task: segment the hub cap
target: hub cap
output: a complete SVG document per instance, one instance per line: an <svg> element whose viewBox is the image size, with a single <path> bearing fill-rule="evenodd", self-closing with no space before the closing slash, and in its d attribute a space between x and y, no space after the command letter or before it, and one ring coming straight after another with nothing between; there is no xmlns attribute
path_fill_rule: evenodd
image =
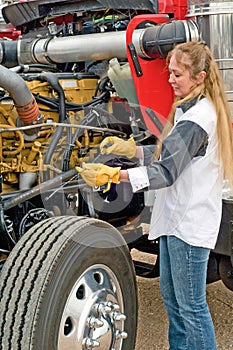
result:
<svg viewBox="0 0 233 350"><path fill-rule="evenodd" d="M121 350L123 342L127 337L127 333L124 330L124 322L126 318L124 312L123 297L119 283L114 273L106 265L93 265L85 271L76 282L67 299L63 312L59 330L58 345L57 350L84 350L88 349L111 350Z"/></svg>

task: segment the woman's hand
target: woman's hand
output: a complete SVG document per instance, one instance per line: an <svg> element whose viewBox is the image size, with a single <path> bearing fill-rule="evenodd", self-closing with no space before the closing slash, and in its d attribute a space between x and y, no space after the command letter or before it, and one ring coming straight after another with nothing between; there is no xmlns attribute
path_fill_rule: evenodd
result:
<svg viewBox="0 0 233 350"><path fill-rule="evenodd" d="M100 163L84 163L83 162L82 167L76 167L76 169L80 174L83 179L89 186L93 187L98 186L102 186L107 185L107 188L102 192L106 192L110 189L111 183L113 183L117 184L121 182L119 180L120 176L120 167L110 167L104 164Z"/></svg>
<svg viewBox="0 0 233 350"><path fill-rule="evenodd" d="M136 153L136 145L134 140L131 136L128 140L124 140L115 136L110 136L108 137L107 137L101 142L100 147L101 154L113 154L130 158L134 157Z"/></svg>

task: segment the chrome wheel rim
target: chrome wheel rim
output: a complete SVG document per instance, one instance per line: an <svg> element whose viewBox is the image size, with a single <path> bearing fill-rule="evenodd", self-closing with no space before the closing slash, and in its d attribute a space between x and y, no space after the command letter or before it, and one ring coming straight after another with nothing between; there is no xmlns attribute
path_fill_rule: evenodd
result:
<svg viewBox="0 0 233 350"><path fill-rule="evenodd" d="M120 285L115 274L106 265L96 264L85 270L75 283L67 298L63 311L59 329L58 342L57 350L82 350L98 348L100 350L122 350L123 341L127 338L127 334L124 330L125 319L123 297Z"/></svg>

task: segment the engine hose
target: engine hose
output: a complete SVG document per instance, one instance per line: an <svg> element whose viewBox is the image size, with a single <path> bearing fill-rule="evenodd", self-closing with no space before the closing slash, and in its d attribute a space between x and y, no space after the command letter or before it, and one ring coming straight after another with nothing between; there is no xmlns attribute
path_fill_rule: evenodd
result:
<svg viewBox="0 0 233 350"><path fill-rule="evenodd" d="M15 105L16 108L20 119L25 125L32 124L33 124L37 121L40 121L40 117L41 113L40 114L39 108L34 97L34 95L31 100L27 103L25 105L19 106Z"/></svg>
<svg viewBox="0 0 233 350"><path fill-rule="evenodd" d="M87 107L94 106L103 103L104 101L109 99L109 93L107 90L97 97L83 104L77 104L70 102L65 102L66 110L67 111L80 111ZM43 96L36 94L35 97L37 103L43 104L48 107L50 108L49 112L58 112L58 104L54 98ZM39 110L48 111L47 109L43 109L41 106Z"/></svg>
<svg viewBox="0 0 233 350"><path fill-rule="evenodd" d="M39 75L40 80L49 82L52 88L58 93L59 99L59 122L65 122L66 112L65 95L64 91L61 86L56 75L57 74L49 73L44 73ZM59 127L55 132L44 159L44 164L50 164L51 159L55 149L61 136L63 131L63 127ZM49 177L49 176L48 172L46 172L44 176L47 181Z"/></svg>
<svg viewBox="0 0 233 350"><path fill-rule="evenodd" d="M64 127L63 126L59 126L54 133L47 152L45 155L44 160L44 165L49 165L52 158L54 151L62 135ZM44 174L44 181L49 179L49 174L47 170Z"/></svg>
<svg viewBox="0 0 233 350"><path fill-rule="evenodd" d="M54 101L49 100L43 96L44 97L37 95L36 94L35 98L37 102L37 103L45 105L45 106L49 108L46 108L40 107L40 110L43 111L50 112L54 112L58 113L59 107L57 103L53 100Z"/></svg>
<svg viewBox="0 0 233 350"><path fill-rule="evenodd" d="M176 20L178 21L173 21L159 25L150 27L146 29L141 33L140 42L141 56L148 58L154 59L159 58L166 58L169 51L173 49L176 44L190 41L199 39L197 25L194 21L190 20Z"/></svg>
<svg viewBox="0 0 233 350"><path fill-rule="evenodd" d="M0 86L4 89L8 91L13 100L17 110L19 114L23 118L22 122L26 121L27 124L35 124L36 120L38 123L40 118L39 119L40 113L37 104L31 92L22 77L6 68L0 65Z"/></svg>
<svg viewBox="0 0 233 350"><path fill-rule="evenodd" d="M64 91L58 80L56 74L52 73L43 73L39 75L39 77L41 80L49 82L52 88L58 93L59 101L59 122L64 122L66 117L66 112L65 95Z"/></svg>
<svg viewBox="0 0 233 350"><path fill-rule="evenodd" d="M68 171L69 169L70 159L72 152L73 148L72 139L72 132L71 128L67 128L67 146L63 156L62 165L62 171Z"/></svg>
<svg viewBox="0 0 233 350"><path fill-rule="evenodd" d="M45 70L49 70L50 72L52 71L56 71L57 73L57 69L56 66L52 65L40 64L22 65L24 64L16 66L15 67L11 67L10 70L14 72L19 74L20 73L36 72L40 73Z"/></svg>

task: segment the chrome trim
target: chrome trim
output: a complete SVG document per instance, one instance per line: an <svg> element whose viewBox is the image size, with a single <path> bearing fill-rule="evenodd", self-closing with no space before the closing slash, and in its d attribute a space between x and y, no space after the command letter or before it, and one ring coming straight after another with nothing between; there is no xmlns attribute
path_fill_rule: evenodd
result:
<svg viewBox="0 0 233 350"><path fill-rule="evenodd" d="M233 13L233 5L232 1L216 0L214 2L211 0L189 0L188 11L187 17L199 16L204 15L213 15L220 14Z"/></svg>
<svg viewBox="0 0 233 350"><path fill-rule="evenodd" d="M126 317L124 314L124 301L121 288L116 276L106 265L96 264L87 268L77 280L68 295L65 306L62 312L60 323L58 338L57 350L68 350L73 349L77 350L92 349L96 348L122 350L123 348L123 341L127 338L127 334L124 330L124 325Z"/></svg>

